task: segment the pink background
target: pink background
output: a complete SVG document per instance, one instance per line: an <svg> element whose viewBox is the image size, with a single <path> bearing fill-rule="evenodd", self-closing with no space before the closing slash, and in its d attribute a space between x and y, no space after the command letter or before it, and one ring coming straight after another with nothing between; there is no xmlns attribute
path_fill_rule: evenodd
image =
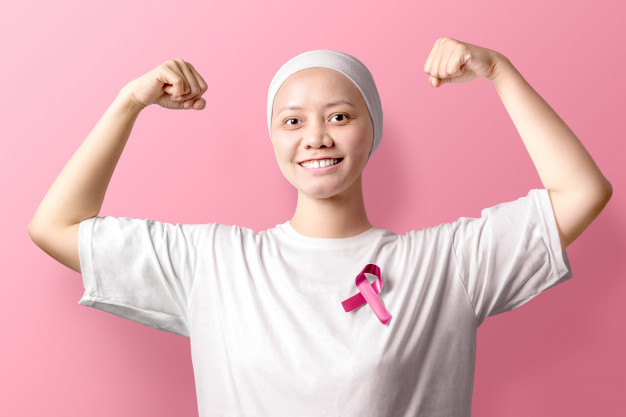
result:
<svg viewBox="0 0 626 417"><path fill-rule="evenodd" d="M1 187L5 228L2 239L2 342L0 346L0 416L197 416L197 409L189 340L77 304L83 292L82 277L54 260L31 242L25 228L51 184L107 108L123 85L167 60L179 57L191 62L209 84L204 111L174 111L151 105L140 115L111 182L100 215L152 218L165 222L238 224L259 231L288 220L294 212L296 193L278 169L268 135L265 116L267 88L275 72L287 59L312 48L338 49L355 55L369 67L378 85L384 109L384 137L364 172L364 189L369 218L375 226L401 233L452 221L461 216L479 217L480 209L517 198L542 185L526 149L491 83L484 79L432 89L422 68L437 37L450 37L503 52L573 130L614 186L614 196L602 214L568 250L574 278L511 312L489 318L478 330L478 352L472 409L475 416L622 416L626 407L625 277L620 261L624 259L624 92L626 15L622 1L572 2L449 1L445 2L287 1L61 1L50 2L5 2L2 12L2 122Z"/></svg>

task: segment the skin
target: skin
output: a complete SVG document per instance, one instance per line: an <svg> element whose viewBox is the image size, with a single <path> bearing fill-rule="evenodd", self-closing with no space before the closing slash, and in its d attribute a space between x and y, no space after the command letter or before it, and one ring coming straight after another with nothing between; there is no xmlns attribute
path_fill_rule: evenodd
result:
<svg viewBox="0 0 626 417"><path fill-rule="evenodd" d="M280 170L288 181L298 190L297 205L290 223L295 230L305 236L323 238L342 238L357 235L371 228L364 205L362 186L362 172L367 162L368 155L373 145L373 124L365 101L355 84L338 71L326 68L310 68L295 73L286 80L278 91L274 99L271 127L274 151ZM310 173L301 166L298 162L321 157L344 158L334 170L324 173ZM344 99L354 106L343 103L326 109L325 104ZM298 106L302 109L282 110L287 106Z"/></svg>
<svg viewBox="0 0 626 417"><path fill-rule="evenodd" d="M562 249L568 247L591 223L601 212L612 196L612 186L575 134L549 105L532 87L505 56L492 50L450 38L438 38L425 62L424 72L428 74L431 85L436 88L446 84L467 82L477 78L486 78L491 81L514 124L533 162L544 187L548 191L556 221Z"/></svg>
<svg viewBox="0 0 626 417"><path fill-rule="evenodd" d="M296 112L273 114L272 127L273 144L279 166L284 175L298 190L298 204L290 224L299 232L307 236L332 238L353 236L371 227L364 209L361 176L371 144L370 123L366 123L367 108L357 88L339 72L325 68L312 68L292 75L279 90L274 102L275 112L288 104L298 104L305 108ZM448 83L468 82L478 78L486 78L492 83L519 133L543 184L548 191L563 250L576 240L601 212L612 196L612 186L574 133L523 77L505 56L496 51L450 38L438 38L427 58L424 67L429 83L436 88ZM296 163L320 155L345 156L344 166L325 176L315 176L305 171ZM323 105L341 96L358 101L355 111L357 117L354 121L340 126L330 118L334 111L345 111L341 107L324 112ZM282 125L287 117L297 118L296 127Z"/></svg>
<svg viewBox="0 0 626 417"><path fill-rule="evenodd" d="M355 85L341 73L325 68L311 68L292 75L281 87L274 100L275 112L288 104L302 105L303 109L274 115L272 122L272 141L280 170L298 191L297 207L290 222L296 231L310 237L337 238L354 236L371 228L364 206L361 175L373 142L373 128L365 102ZM438 38L427 58L424 69L432 86L438 88L448 83L468 82L476 78L486 78L493 84L524 143L550 198L558 229L562 249L571 244L601 212L612 196L612 186L574 133L530 85L508 59L496 51L450 38ZM140 111L153 102L169 109L203 109L206 103L201 97L207 90L207 85L190 63L178 59L168 61L125 86L59 175L44 198L28 227L29 236L41 249L63 264L80 273L78 234L80 221L99 214L110 179ZM338 168L321 176L308 173L296 163L321 155L345 158ZM350 100L355 106L342 105L325 111L324 105L339 98ZM335 116L339 113L347 114L348 120ZM298 119L281 124L288 118Z"/></svg>

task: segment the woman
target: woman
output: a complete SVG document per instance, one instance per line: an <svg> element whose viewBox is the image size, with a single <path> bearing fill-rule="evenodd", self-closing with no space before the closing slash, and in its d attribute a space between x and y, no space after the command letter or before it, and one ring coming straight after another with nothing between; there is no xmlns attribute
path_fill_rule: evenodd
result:
<svg viewBox="0 0 626 417"><path fill-rule="evenodd" d="M501 53L449 38L438 38L423 67L433 86L485 77L493 83L526 146L546 189L530 190L527 196L483 210L480 218L461 217L457 221L401 235L371 226L363 203L362 170L382 139L382 109L374 81L366 67L352 55L330 50L313 50L295 57L280 68L268 89L268 127L279 167L298 192L297 206L291 220L259 233L243 227L218 224L185 225L121 217L97 217L111 176L140 109L155 103L167 108L203 110L207 85L191 64L180 59L169 61L126 85L51 187L28 228L34 242L59 261L82 274L86 292L79 302L163 330L190 337L200 416L410 416L425 415L470 416L477 328L487 317L517 308L543 291L572 277L566 248L594 220L612 196L611 186L574 134Z"/></svg>

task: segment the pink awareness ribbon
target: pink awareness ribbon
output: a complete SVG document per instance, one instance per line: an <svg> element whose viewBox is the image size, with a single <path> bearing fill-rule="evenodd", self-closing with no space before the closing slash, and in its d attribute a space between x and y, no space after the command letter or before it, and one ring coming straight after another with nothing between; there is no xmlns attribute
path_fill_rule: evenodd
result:
<svg viewBox="0 0 626 417"><path fill-rule="evenodd" d="M345 311L349 312L357 308L366 303L369 304L375 314L384 325L390 320L391 316L378 296L383 287L380 268L374 264L367 264L364 268L357 276L355 281L359 292L353 296L341 302ZM371 285L364 273L375 274L377 278Z"/></svg>

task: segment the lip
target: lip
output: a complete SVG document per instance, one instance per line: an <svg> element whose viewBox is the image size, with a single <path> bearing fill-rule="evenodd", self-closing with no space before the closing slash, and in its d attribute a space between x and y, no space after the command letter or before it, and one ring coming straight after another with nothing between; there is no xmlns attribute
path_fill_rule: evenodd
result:
<svg viewBox="0 0 626 417"><path fill-rule="evenodd" d="M340 166L343 161L343 159L337 163L337 164L322 168L316 168L318 169L312 168L307 168L299 164L298 164L301 168L310 173L319 174L325 173L333 170ZM328 158L317 158L320 159L330 159Z"/></svg>
<svg viewBox="0 0 626 417"><path fill-rule="evenodd" d="M330 159L342 159L344 158L329 156L324 156L320 157L312 158L300 161L297 163L299 164L303 162L319 160Z"/></svg>

